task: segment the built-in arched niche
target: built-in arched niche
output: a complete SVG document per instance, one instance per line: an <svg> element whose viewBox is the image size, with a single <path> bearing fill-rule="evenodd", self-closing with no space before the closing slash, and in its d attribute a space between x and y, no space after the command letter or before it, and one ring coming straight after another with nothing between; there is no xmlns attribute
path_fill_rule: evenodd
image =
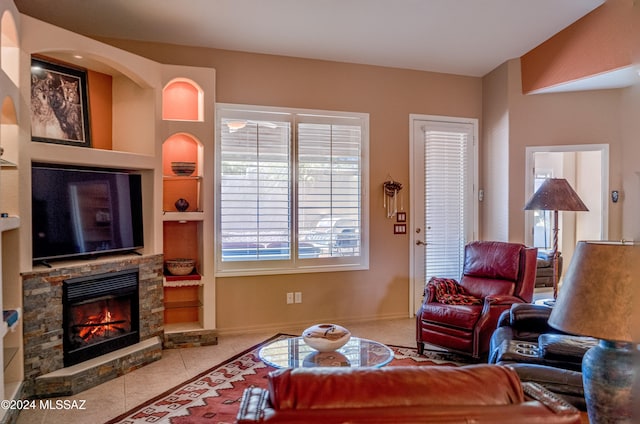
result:
<svg viewBox="0 0 640 424"><path fill-rule="evenodd" d="M186 211L200 211L202 168L202 154L203 144L190 134L184 133L176 133L164 141L162 148L164 181L163 210L167 212L174 212L180 209L174 205L178 199L184 199L190 204ZM194 164L194 172L184 171L184 165L181 170L175 167L186 164Z"/></svg>
<svg viewBox="0 0 640 424"><path fill-rule="evenodd" d="M1 164L2 168L15 167L17 162L17 153L19 128L17 122L17 116L15 106L12 98L8 96L3 99L0 121L0 145L3 151L1 159Z"/></svg>
<svg viewBox="0 0 640 424"><path fill-rule="evenodd" d="M4 72L18 88L19 85L19 58L20 54L17 30L13 16L10 11L4 11L0 24L1 31L0 44L0 61L1 67Z"/></svg>
<svg viewBox="0 0 640 424"><path fill-rule="evenodd" d="M162 109L162 116L163 120L187 121L203 121L204 112L203 109L203 91L200 86L190 79L182 78L176 78L171 81L163 88Z"/></svg>

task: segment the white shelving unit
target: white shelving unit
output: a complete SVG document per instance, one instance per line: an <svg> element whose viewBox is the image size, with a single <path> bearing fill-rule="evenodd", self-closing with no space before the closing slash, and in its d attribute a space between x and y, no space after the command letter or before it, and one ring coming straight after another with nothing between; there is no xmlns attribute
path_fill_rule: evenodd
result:
<svg viewBox="0 0 640 424"><path fill-rule="evenodd" d="M4 310L15 310L19 319L10 326L5 322L0 323L0 355L4 366L1 372L0 399L12 399L20 395L25 372L23 340L23 326L33 312L23 309L21 274L33 271L31 221L32 217L31 192L31 162L125 169L141 173L144 204L143 215L145 233L143 254L158 254L163 252L163 231L165 226L185 222L196 223L198 236L193 240L198 252L198 270L202 279L193 282L199 287L199 315L196 321L176 324L172 330L180 332L215 332L215 284L213 264L213 195L213 165L214 137L215 69L199 68L161 64L19 13L12 0L0 0L0 101L2 105L0 137L0 145L4 151L0 168L0 213L8 213L8 217L0 217L0 300ZM111 103L109 136L111 144L106 147L84 147L31 141L30 110L17 110L31 95L31 58L34 54L82 68L110 83L109 93ZM163 171L162 145L167 138L180 133L189 134L200 143L197 175L189 179L197 185L197 209L185 212L163 210L163 188L165 179L176 180L171 174ZM170 81L192 81L200 87L198 116L196 120L164 119L160 112L164 88ZM0 410L0 423L5 419L5 412Z"/></svg>
<svg viewBox="0 0 640 424"><path fill-rule="evenodd" d="M215 101L215 70L206 68L167 66L163 74L163 124L161 129L163 158L163 249L166 259L173 257L190 257L196 260L197 279L173 279L169 276L165 276L165 342L171 344L172 335L186 336L190 343L211 343L215 329L215 285L213 253L213 160L215 124L212 105ZM172 161L196 162L196 170L192 176L178 176L173 174L170 165ZM187 197L190 206L187 212L177 212L172 205L178 197Z"/></svg>
<svg viewBox="0 0 640 424"><path fill-rule="evenodd" d="M13 2L9 0L0 0L0 101L2 105L0 136L0 145L2 149L2 164L0 168L0 241L0 301L3 311L3 319L0 325L0 354L3 365L0 372L0 399L13 400L19 396L23 378L22 337L22 294L18 270L19 254L19 231L21 224L19 213L18 195L19 151L20 123L17 118L20 117L20 16ZM6 419L9 412L0 409L0 422ZM11 311L11 317L4 318L4 311Z"/></svg>

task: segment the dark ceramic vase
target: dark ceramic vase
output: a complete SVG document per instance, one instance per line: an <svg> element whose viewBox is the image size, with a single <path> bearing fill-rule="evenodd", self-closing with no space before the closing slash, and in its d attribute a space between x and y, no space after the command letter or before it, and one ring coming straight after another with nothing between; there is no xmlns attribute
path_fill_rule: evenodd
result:
<svg viewBox="0 0 640 424"><path fill-rule="evenodd" d="M177 210L181 212L183 212L187 210L189 206L189 202L185 199L183 198L179 198L174 204Z"/></svg>
<svg viewBox="0 0 640 424"><path fill-rule="evenodd" d="M639 422L632 418L634 384L638 377L638 372L637 368L640 362L640 353L632 343L618 343L604 340L600 340L598 345L590 349L584 356L582 366L585 397L590 422L600 424L617 424Z"/></svg>

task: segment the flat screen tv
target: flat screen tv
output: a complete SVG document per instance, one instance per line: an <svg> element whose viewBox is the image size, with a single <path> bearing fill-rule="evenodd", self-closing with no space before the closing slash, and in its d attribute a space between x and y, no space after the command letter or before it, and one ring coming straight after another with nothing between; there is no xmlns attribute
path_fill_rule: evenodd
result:
<svg viewBox="0 0 640 424"><path fill-rule="evenodd" d="M45 263L50 260L77 257L86 257L130 251L134 251L143 247L143 233L141 175L117 170L60 166L34 163L32 167L32 234L33 262Z"/></svg>

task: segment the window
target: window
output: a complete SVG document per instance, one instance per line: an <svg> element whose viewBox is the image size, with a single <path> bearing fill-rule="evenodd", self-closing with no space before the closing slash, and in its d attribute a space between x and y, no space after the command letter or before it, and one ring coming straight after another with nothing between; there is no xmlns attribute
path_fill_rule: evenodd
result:
<svg viewBox="0 0 640 424"><path fill-rule="evenodd" d="M533 239L533 246L542 249L548 249L552 244L553 237L552 232L552 211L542 210L536 210L532 212L534 216ZM543 170L537 169L534 172L534 194L543 182L548 178L552 178L553 176L552 170L548 169Z"/></svg>
<svg viewBox="0 0 640 424"><path fill-rule="evenodd" d="M299 110L219 104L217 108L216 202L217 216L216 236L217 274L246 274L333 271L340 269L364 269L368 266L367 229L368 216L365 197L368 178L368 114Z"/></svg>

